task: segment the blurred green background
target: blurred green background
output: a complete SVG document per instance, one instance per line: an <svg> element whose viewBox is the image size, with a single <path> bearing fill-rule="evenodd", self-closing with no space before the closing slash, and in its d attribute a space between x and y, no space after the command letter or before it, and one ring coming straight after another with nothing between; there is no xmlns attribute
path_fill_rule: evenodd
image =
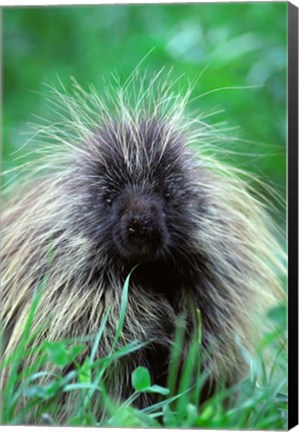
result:
<svg viewBox="0 0 299 432"><path fill-rule="evenodd" d="M48 117L47 103L43 95L47 90L44 84L58 84L58 76L68 89L71 75L84 87L91 83L101 90L103 76L107 80L112 73L117 73L124 81L141 60L153 49L142 65L151 75L163 67L172 68L174 78L183 74L181 81L196 79L208 64L210 64L194 88L193 97L223 87L244 87L237 89L218 90L197 99L193 105L197 110L220 109L225 110L212 118L213 122L226 122L230 127L239 126L238 137L255 142L241 145L242 155L234 157L233 163L261 176L264 181L272 185L283 197L285 193L286 103L286 79L287 3L267 2L263 3L115 5L53 7L31 7L3 9L3 49L4 71L3 100L3 134L2 167L5 171L19 163L11 153L20 148L18 155L27 152L24 135L29 129L28 122L34 121L33 115ZM259 86L255 88L245 88L248 86Z"/></svg>

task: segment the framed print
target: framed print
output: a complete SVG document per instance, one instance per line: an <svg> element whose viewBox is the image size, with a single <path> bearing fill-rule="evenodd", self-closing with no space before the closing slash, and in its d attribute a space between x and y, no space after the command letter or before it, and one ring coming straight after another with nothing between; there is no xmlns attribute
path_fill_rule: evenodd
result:
<svg viewBox="0 0 299 432"><path fill-rule="evenodd" d="M297 424L298 381L297 244L298 185L296 181L298 152L298 9L288 2L196 3L115 4L3 7L3 60L1 236L1 425L9 425L248 430L284 430Z"/></svg>

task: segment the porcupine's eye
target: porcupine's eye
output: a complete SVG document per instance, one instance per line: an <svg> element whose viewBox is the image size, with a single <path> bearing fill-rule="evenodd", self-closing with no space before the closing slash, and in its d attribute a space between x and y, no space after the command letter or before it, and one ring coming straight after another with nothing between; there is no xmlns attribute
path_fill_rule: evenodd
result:
<svg viewBox="0 0 299 432"><path fill-rule="evenodd" d="M112 198L111 196L107 194L108 195L104 195L103 200L105 204L108 208L110 208L112 204Z"/></svg>
<svg viewBox="0 0 299 432"><path fill-rule="evenodd" d="M165 201L168 202L172 200L174 194L173 193L172 187L169 186L169 185L162 187L162 195Z"/></svg>
<svg viewBox="0 0 299 432"><path fill-rule="evenodd" d="M163 192L163 196L166 201L169 201L171 198L171 196L170 192L166 190L166 191Z"/></svg>

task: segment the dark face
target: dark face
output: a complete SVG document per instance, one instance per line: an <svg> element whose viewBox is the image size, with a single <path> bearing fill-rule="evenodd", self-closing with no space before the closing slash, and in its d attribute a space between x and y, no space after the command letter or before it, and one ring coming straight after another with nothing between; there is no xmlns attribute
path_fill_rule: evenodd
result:
<svg viewBox="0 0 299 432"><path fill-rule="evenodd" d="M89 219L89 236L101 249L105 248L107 256L120 259L124 262L132 264L170 258L180 250L186 252L189 237L192 230L194 211L199 205L199 198L191 185L190 157L182 145L182 137L155 121L140 124L133 132L123 125L107 127L100 130L95 140L96 152L86 178L90 177L93 181L84 187L88 189L88 205L90 210L84 213Z"/></svg>
<svg viewBox="0 0 299 432"><path fill-rule="evenodd" d="M119 195L111 207L112 237L119 252L123 257L136 261L153 260L158 256L160 251L164 250L168 246L169 236L168 228L166 222L165 205L162 198L156 193L147 193L140 188L134 191L126 190Z"/></svg>

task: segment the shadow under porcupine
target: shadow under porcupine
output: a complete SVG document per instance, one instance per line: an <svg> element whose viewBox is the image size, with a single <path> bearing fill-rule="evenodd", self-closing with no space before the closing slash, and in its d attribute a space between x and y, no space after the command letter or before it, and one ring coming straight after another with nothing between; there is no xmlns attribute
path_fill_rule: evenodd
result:
<svg viewBox="0 0 299 432"><path fill-rule="evenodd" d="M46 278L45 288L31 328L32 333L36 333L35 343L96 334L108 307L110 312L97 351L97 358L109 355L118 326L123 285L127 275L137 265L131 276L123 327L118 342L120 346L139 341L144 344L142 348L118 360L106 373L104 381L111 399L122 400L132 395L131 373L139 366L147 367L155 384L166 387L172 346L178 317L184 317L186 325L181 360L183 365L198 325L193 312L199 310L202 328L201 344L203 371L209 371L209 379L201 395L202 402L211 395L217 381L229 386L240 380L248 368L242 352L243 347L250 352L254 349L254 341L263 326L264 312L281 288L277 274L279 248L271 231L271 220L244 180L233 169L212 156L209 144L219 132L206 125L198 118L188 119L184 112L188 96L178 96L162 88L160 96L156 95L152 84L147 88L141 85L135 102L129 85L122 88L105 104L93 91L86 93L76 85L74 95L53 91L59 120L39 130L38 139L51 143L51 150L45 156L26 184L7 204L2 220L1 279L2 317L7 333L5 356L9 356L20 340L35 288ZM145 407L157 400L154 395L145 394L136 400L136 406ZM24 362L29 367L34 357L33 353ZM190 148L197 143L197 153Z"/></svg>

